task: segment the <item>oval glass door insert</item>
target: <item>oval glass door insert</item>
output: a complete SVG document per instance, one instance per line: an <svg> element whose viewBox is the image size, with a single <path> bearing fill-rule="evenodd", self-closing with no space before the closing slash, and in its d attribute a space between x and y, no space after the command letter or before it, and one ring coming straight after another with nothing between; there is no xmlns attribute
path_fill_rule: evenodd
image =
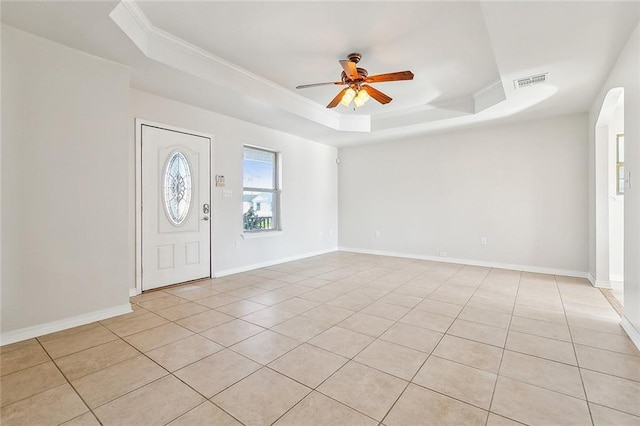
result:
<svg viewBox="0 0 640 426"><path fill-rule="evenodd" d="M168 159L164 174L164 178L163 191L165 210L169 219L174 225L179 226L184 222L188 215L191 203L191 193L192 189L191 184L192 179L191 175L191 171L187 160L183 153L176 151Z"/></svg>

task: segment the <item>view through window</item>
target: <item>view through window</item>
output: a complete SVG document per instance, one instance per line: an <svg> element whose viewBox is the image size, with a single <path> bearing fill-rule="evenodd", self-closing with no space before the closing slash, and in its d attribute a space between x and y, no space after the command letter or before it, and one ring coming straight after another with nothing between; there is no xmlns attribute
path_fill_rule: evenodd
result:
<svg viewBox="0 0 640 426"><path fill-rule="evenodd" d="M243 156L243 226L245 231L252 232L275 230L279 229L278 219L279 219L278 157L277 153L264 149L245 146Z"/></svg>

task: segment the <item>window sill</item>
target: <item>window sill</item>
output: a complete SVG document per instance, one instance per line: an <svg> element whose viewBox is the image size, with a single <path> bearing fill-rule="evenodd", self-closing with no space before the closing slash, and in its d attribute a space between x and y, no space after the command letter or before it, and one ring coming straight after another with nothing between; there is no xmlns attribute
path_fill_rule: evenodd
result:
<svg viewBox="0 0 640 426"><path fill-rule="evenodd" d="M279 230L275 230L273 231L249 232L246 232L242 234L242 238L245 239L251 239L264 238L282 236L284 232Z"/></svg>

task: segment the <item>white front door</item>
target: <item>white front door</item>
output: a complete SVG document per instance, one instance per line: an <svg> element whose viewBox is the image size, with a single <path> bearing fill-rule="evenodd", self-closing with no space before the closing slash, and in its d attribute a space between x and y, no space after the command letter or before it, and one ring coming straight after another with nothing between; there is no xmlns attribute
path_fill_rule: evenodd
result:
<svg viewBox="0 0 640 426"><path fill-rule="evenodd" d="M203 137L146 125L142 125L141 135L142 155L142 291L210 276L210 240L211 236L210 205L210 139Z"/></svg>

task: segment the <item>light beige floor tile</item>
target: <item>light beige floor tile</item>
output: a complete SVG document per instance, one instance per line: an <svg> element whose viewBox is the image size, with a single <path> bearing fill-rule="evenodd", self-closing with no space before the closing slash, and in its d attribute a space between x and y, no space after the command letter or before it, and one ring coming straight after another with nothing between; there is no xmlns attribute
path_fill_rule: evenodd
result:
<svg viewBox="0 0 640 426"><path fill-rule="evenodd" d="M640 425L640 417L635 416L592 403L589 403L594 426L636 426Z"/></svg>
<svg viewBox="0 0 640 426"><path fill-rule="evenodd" d="M574 343L618 352L635 356L640 356L640 353L630 339L625 335L620 335L586 329L579 327L571 327L571 332Z"/></svg>
<svg viewBox="0 0 640 426"><path fill-rule="evenodd" d="M208 426L212 425L221 426L241 426L242 424L211 402L207 401L200 405L168 424L170 426Z"/></svg>
<svg viewBox="0 0 640 426"><path fill-rule="evenodd" d="M234 319L234 317L214 310L210 310L175 321L176 323L194 332L198 333L230 321Z"/></svg>
<svg viewBox="0 0 640 426"><path fill-rule="evenodd" d="M154 291L148 291L144 293L131 297L130 298L130 302L133 304L138 304L143 302L149 301L160 298L165 297L170 294L161 290L156 290Z"/></svg>
<svg viewBox="0 0 640 426"><path fill-rule="evenodd" d="M81 332L85 332L90 330L100 328L101 325L100 322L91 322L93 323L86 324L79 326L66 329L56 332L37 337L37 340L42 343L43 342L48 342L59 339L63 338L67 338L73 335ZM147 312L146 309L142 311ZM129 313L125 315L130 315Z"/></svg>
<svg viewBox="0 0 640 426"><path fill-rule="evenodd" d="M231 304L241 300L241 298L228 294L218 294L216 295L196 300L195 302L204 306L214 309L223 306Z"/></svg>
<svg viewBox="0 0 640 426"><path fill-rule="evenodd" d="M264 304L263 304L247 300L242 300L217 308L216 310L223 313L237 317L241 317L268 307Z"/></svg>
<svg viewBox="0 0 640 426"><path fill-rule="evenodd" d="M254 324L238 319L223 324L200 333L203 336L215 342L228 347L265 330L265 329Z"/></svg>
<svg viewBox="0 0 640 426"><path fill-rule="evenodd" d="M586 401L574 398L522 382L504 377L499 377L497 383L491 411L509 418L531 425L566 424L585 425L590 424L591 420Z"/></svg>
<svg viewBox="0 0 640 426"><path fill-rule="evenodd" d="M448 287L442 286L430 294L427 298L431 300L435 300L443 302L465 305L470 299L474 289L468 289Z"/></svg>
<svg viewBox="0 0 640 426"><path fill-rule="evenodd" d="M144 314L123 318L120 320L105 323L105 326L118 336L122 337L137 333L169 322L168 320L158 315L149 312Z"/></svg>
<svg viewBox="0 0 640 426"><path fill-rule="evenodd" d="M463 308L463 306L455 304L437 301L435 300L425 299L419 304L415 308L415 309L434 313L453 317L456 318Z"/></svg>
<svg viewBox="0 0 640 426"><path fill-rule="evenodd" d="M245 424L254 425L270 425L309 393L310 389L282 375L267 368L263 368L237 383L214 397L212 401L226 411Z"/></svg>
<svg viewBox="0 0 640 426"><path fill-rule="evenodd" d="M250 300L266 306L272 306L289 299L293 297L292 295L281 292L277 291L269 291L250 298Z"/></svg>
<svg viewBox="0 0 640 426"><path fill-rule="evenodd" d="M50 340L41 340L42 345L51 357L54 359L90 348L111 341L116 340L117 336L102 325L98 325L87 330Z"/></svg>
<svg viewBox="0 0 640 426"><path fill-rule="evenodd" d="M571 343L528 334L511 331L510 330L505 348L510 350L544 358L572 365L577 365L573 346Z"/></svg>
<svg viewBox="0 0 640 426"><path fill-rule="evenodd" d="M250 374L260 368L259 364L244 357L230 350L223 350L173 373L183 381L206 397L209 398Z"/></svg>
<svg viewBox="0 0 640 426"><path fill-rule="evenodd" d="M476 308L481 309L493 311L506 314L511 314L514 308L514 303L512 299L504 299L489 298L481 296L473 296L468 300L467 306Z"/></svg>
<svg viewBox="0 0 640 426"><path fill-rule="evenodd" d="M340 322L354 314L355 312L351 310L327 304L324 304L303 313L302 315L311 318L321 321L329 322L333 324Z"/></svg>
<svg viewBox="0 0 640 426"><path fill-rule="evenodd" d="M519 426L524 424L493 413L489 413L489 416L487 422L487 426Z"/></svg>
<svg viewBox="0 0 640 426"><path fill-rule="evenodd" d="M353 360L408 381L412 378L427 358L427 354L423 352L382 340L376 340L357 355Z"/></svg>
<svg viewBox="0 0 640 426"><path fill-rule="evenodd" d="M288 311L281 310L276 307L270 307L252 313L242 317L243 320L266 328L272 327L297 315Z"/></svg>
<svg viewBox="0 0 640 426"><path fill-rule="evenodd" d="M140 354L136 349L122 340L118 339L98 346L57 359L55 362L66 377L71 381L124 361L135 357Z"/></svg>
<svg viewBox="0 0 640 426"><path fill-rule="evenodd" d="M95 409L94 413L103 424L116 425L140 425L165 424L190 410L204 401L202 396L173 376L167 376Z"/></svg>
<svg viewBox="0 0 640 426"><path fill-rule="evenodd" d="M4 407L0 411L0 424L7 425L56 425L72 419L89 410L69 385L65 383L62 385L37 394L25 399Z"/></svg>
<svg viewBox="0 0 640 426"><path fill-rule="evenodd" d="M407 382L356 362L351 361L323 383L317 390L322 393L377 420L382 419L406 386Z"/></svg>
<svg viewBox="0 0 640 426"><path fill-rule="evenodd" d="M194 289L176 294L179 297L191 301L193 301L218 294L218 292L208 288L199 287Z"/></svg>
<svg viewBox="0 0 640 426"><path fill-rule="evenodd" d="M275 308L285 311L290 312L297 314L301 314L320 305L321 303L298 297L294 297L283 302L274 305Z"/></svg>
<svg viewBox="0 0 640 426"><path fill-rule="evenodd" d="M376 426L378 422L334 400L314 391L306 397L275 423L275 426L314 426L325 425Z"/></svg>
<svg viewBox="0 0 640 426"><path fill-rule="evenodd" d="M112 400L168 374L167 372L145 356L142 355L93 373L71 382L73 386L90 408L94 408Z"/></svg>
<svg viewBox="0 0 640 426"><path fill-rule="evenodd" d="M256 287L251 285L239 289L228 292L228 294L238 297L248 299L248 298L263 294L267 292L264 288Z"/></svg>
<svg viewBox="0 0 640 426"><path fill-rule="evenodd" d="M633 381L588 370L581 370L588 401L631 414L636 416L640 416L640 387L640 383Z"/></svg>
<svg viewBox="0 0 640 426"><path fill-rule="evenodd" d="M572 366L532 356L506 350L504 353L502 363L500 370L500 375L514 379L533 385L561 393L581 399L585 399L584 391L580 374L577 367Z"/></svg>
<svg viewBox="0 0 640 426"><path fill-rule="evenodd" d="M186 317L200 313L208 310L209 308L194 302L189 302L187 303L181 304L171 307L157 311L156 313L161 316L171 321L175 321Z"/></svg>
<svg viewBox="0 0 640 426"><path fill-rule="evenodd" d="M404 307L398 306L380 302L375 302L364 309L360 312L367 314L384 318L389 320L396 321L403 317L411 309Z"/></svg>
<svg viewBox="0 0 640 426"><path fill-rule="evenodd" d="M3 407L20 400L27 398L36 394L59 386L67 382L52 361L44 363L3 376L0 382L0 406Z"/></svg>
<svg viewBox="0 0 640 426"><path fill-rule="evenodd" d="M413 382L422 386L484 409L488 409L490 405L497 376L492 373L447 360L436 356L431 356L422 367L413 380Z"/></svg>
<svg viewBox="0 0 640 426"><path fill-rule="evenodd" d="M308 344L303 344L269 364L269 367L311 388L315 388L323 381L337 370L348 361L348 359L327 351Z"/></svg>
<svg viewBox="0 0 640 426"><path fill-rule="evenodd" d="M4 355L10 352L17 350L35 346L39 346L38 340L34 338L6 345L0 346L0 354Z"/></svg>
<svg viewBox="0 0 640 426"><path fill-rule="evenodd" d="M50 361L49 356L39 344L30 345L4 353L0 357L0 371L2 376Z"/></svg>
<svg viewBox="0 0 640 426"><path fill-rule="evenodd" d="M398 322L414 325L423 328L444 333L448 330L455 320L454 318L447 316L414 309L401 318Z"/></svg>
<svg viewBox="0 0 640 426"><path fill-rule="evenodd" d="M255 361L265 365L293 349L301 343L296 340L269 330L263 332L249 338L232 346L230 349L243 355Z"/></svg>
<svg viewBox="0 0 640 426"><path fill-rule="evenodd" d="M336 325L338 326L353 331L374 337L378 337L391 327L394 323L393 321L379 317L378 317L358 312Z"/></svg>
<svg viewBox="0 0 640 426"><path fill-rule="evenodd" d="M614 319L596 316L588 316L571 314L567 316L567 320L570 326L577 327L615 334L623 335L626 333L620 324L620 318L616 318Z"/></svg>
<svg viewBox="0 0 640 426"><path fill-rule="evenodd" d="M507 330L473 322L457 319L448 330L447 334L479 342L488 344L499 347L504 347L507 334Z"/></svg>
<svg viewBox="0 0 640 426"><path fill-rule="evenodd" d="M421 351L430 354L444 335L441 333L408 324L398 323L387 330L380 338L380 339Z"/></svg>
<svg viewBox="0 0 640 426"><path fill-rule="evenodd" d="M580 367L640 382L640 356L634 356L576 344L575 347L578 363Z"/></svg>
<svg viewBox="0 0 640 426"><path fill-rule="evenodd" d="M147 301L139 302L139 305L148 310L154 312L161 310L184 303L187 303L187 300L180 297L174 296L166 293L163 297L156 298Z"/></svg>
<svg viewBox="0 0 640 426"><path fill-rule="evenodd" d="M386 303L398 306L409 308L413 308L421 302L424 298L394 293L393 292L386 295L379 299L380 302Z"/></svg>
<svg viewBox="0 0 640 426"><path fill-rule="evenodd" d="M358 311L373 303L376 300L369 295L355 292L351 292L335 299L327 303L332 305L347 309L353 311Z"/></svg>
<svg viewBox="0 0 640 426"><path fill-rule="evenodd" d="M87 412L64 423L62 423L62 426L100 426L100 424L93 413Z"/></svg>
<svg viewBox="0 0 640 426"><path fill-rule="evenodd" d="M470 426L476 425L481 426L485 424L488 412L413 384L410 384L383 421L384 425L391 426L420 425L457 426L461 425Z"/></svg>
<svg viewBox="0 0 640 426"><path fill-rule="evenodd" d="M203 288L195 284L189 283L185 284L179 285L163 288L162 292L167 293L172 295L179 296L181 292L182 293L186 293L195 290L197 290Z"/></svg>
<svg viewBox="0 0 640 426"><path fill-rule="evenodd" d="M185 338L155 349L145 354L167 370L172 372L191 364L225 348L224 347L206 338L199 335L192 335Z"/></svg>
<svg viewBox="0 0 640 426"><path fill-rule="evenodd" d="M548 309L538 308L520 304L516 304L514 310L513 315L515 316L534 319L566 325L567 321L565 314L562 309Z"/></svg>
<svg viewBox="0 0 640 426"><path fill-rule="evenodd" d="M340 327L334 326L310 340L309 343L350 359L372 342L375 338L349 330Z"/></svg>
<svg viewBox="0 0 640 426"><path fill-rule="evenodd" d="M313 288L319 288L324 286L330 283L330 281L316 278L306 278L297 282L299 284L306 287Z"/></svg>
<svg viewBox="0 0 640 426"><path fill-rule="evenodd" d="M393 293L409 296L417 297L421 299L422 304L423 299L427 297L430 293L432 293L434 289L412 286L410 281L408 283L394 290Z"/></svg>
<svg viewBox="0 0 640 426"><path fill-rule="evenodd" d="M194 334L193 332L174 323L169 323L157 327L124 337L125 341L132 345L141 352L146 352L184 338Z"/></svg>
<svg viewBox="0 0 640 426"><path fill-rule="evenodd" d="M571 342L568 325L560 324L515 316L512 320L510 330L549 338Z"/></svg>
<svg viewBox="0 0 640 426"><path fill-rule="evenodd" d="M458 317L459 318L464 320L501 328L508 329L511 321L511 316L508 314L467 306L462 311Z"/></svg>
<svg viewBox="0 0 640 426"><path fill-rule="evenodd" d="M328 329L333 325L330 322L320 321L302 316L297 316L279 323L270 329L300 341L306 341Z"/></svg>
<svg viewBox="0 0 640 426"><path fill-rule="evenodd" d="M497 347L453 336L445 335L434 351L433 355L493 373L498 373L503 353L502 349Z"/></svg>
<svg viewBox="0 0 640 426"><path fill-rule="evenodd" d="M325 290L321 288L310 290L306 288L307 291L299 295L299 297L310 300L320 303L326 303L339 297L343 294L339 292ZM288 289L285 289L286 291L288 293Z"/></svg>

